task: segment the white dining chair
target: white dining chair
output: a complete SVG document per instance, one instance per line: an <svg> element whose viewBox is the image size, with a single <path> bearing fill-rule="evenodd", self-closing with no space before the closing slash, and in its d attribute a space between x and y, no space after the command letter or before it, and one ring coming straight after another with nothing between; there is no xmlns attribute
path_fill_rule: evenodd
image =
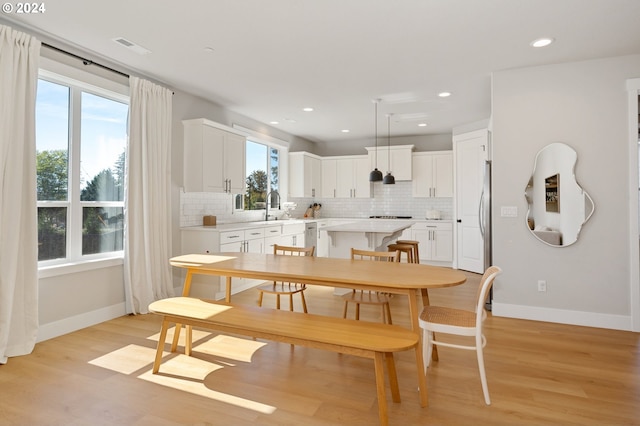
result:
<svg viewBox="0 0 640 426"><path fill-rule="evenodd" d="M443 346L476 351L479 371L486 405L491 405L488 388L484 363L483 349L486 344L486 339L483 333L483 324L486 317L485 302L495 278L502 270L496 266L490 266L483 274L477 294L475 310L471 311L453 308L437 306L425 306L419 317L419 325L423 332L423 351L425 374L430 363L433 349L433 345ZM441 340L443 334L473 337L475 342L468 344L462 344L452 343ZM434 333L438 333L438 340L433 339Z"/></svg>

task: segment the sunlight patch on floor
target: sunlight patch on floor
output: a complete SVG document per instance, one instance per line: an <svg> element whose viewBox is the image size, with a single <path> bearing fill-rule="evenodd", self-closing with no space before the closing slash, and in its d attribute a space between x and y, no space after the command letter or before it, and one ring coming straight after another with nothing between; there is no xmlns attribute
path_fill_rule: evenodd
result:
<svg viewBox="0 0 640 426"><path fill-rule="evenodd" d="M140 379L193 394L236 406L248 409L265 414L272 414L276 409L276 407L228 394L215 391L206 387L204 383L206 376L217 370L226 367L183 355L178 355L173 358L169 359L162 363L159 374L152 374L150 370L139 376Z"/></svg>
<svg viewBox="0 0 640 426"><path fill-rule="evenodd" d="M88 363L93 365L128 375L145 368L148 368L153 362L156 351L155 349L132 344L116 350L104 355L89 361Z"/></svg>

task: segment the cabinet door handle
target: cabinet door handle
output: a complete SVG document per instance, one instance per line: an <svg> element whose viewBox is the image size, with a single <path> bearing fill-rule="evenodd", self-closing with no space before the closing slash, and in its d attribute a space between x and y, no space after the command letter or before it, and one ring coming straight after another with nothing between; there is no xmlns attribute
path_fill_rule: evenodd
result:
<svg viewBox="0 0 640 426"><path fill-rule="evenodd" d="M315 188L312 188L312 197L315 197Z"/></svg>

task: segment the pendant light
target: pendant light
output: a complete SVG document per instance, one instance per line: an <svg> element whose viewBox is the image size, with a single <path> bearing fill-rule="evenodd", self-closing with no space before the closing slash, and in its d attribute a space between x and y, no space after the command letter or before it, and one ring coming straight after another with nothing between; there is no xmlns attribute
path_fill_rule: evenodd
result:
<svg viewBox="0 0 640 426"><path fill-rule="evenodd" d="M388 136L388 166L387 173L384 177L383 182L383 184L395 184L395 179L390 170L390 127L391 115L393 114L387 114Z"/></svg>
<svg viewBox="0 0 640 426"><path fill-rule="evenodd" d="M377 154L378 146L377 142L378 140L377 125L377 121L378 113L377 109L380 99L375 99L373 100L375 107L374 112L375 134L375 166L374 170L370 172L369 179L370 182L374 182L383 180L383 176L382 172L378 170L377 165Z"/></svg>

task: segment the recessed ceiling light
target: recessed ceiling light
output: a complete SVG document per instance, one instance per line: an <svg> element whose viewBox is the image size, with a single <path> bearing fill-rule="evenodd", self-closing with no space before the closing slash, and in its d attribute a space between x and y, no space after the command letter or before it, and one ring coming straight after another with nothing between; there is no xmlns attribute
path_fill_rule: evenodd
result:
<svg viewBox="0 0 640 426"><path fill-rule="evenodd" d="M428 125L425 123L420 123L419 122L418 127L425 127Z"/></svg>
<svg viewBox="0 0 640 426"><path fill-rule="evenodd" d="M277 121L270 121L270 124L275 125L279 124L279 122Z"/></svg>
<svg viewBox="0 0 640 426"><path fill-rule="evenodd" d="M314 108L310 107L304 107L302 110L306 112L310 112L314 111Z"/></svg>
<svg viewBox="0 0 640 426"><path fill-rule="evenodd" d="M289 118L285 118L285 122L286 121L289 123L296 123L296 120Z"/></svg>
<svg viewBox="0 0 640 426"><path fill-rule="evenodd" d="M437 95L440 97L442 97L442 98L451 96L451 92L449 92L443 91L445 92L441 92Z"/></svg>
<svg viewBox="0 0 640 426"><path fill-rule="evenodd" d="M529 44L533 47L539 48L540 47L545 47L553 43L554 39L552 38L544 37L546 38L540 38L533 41Z"/></svg>
<svg viewBox="0 0 640 426"><path fill-rule="evenodd" d="M343 133L348 133L351 131L348 129L344 129L340 131Z"/></svg>

